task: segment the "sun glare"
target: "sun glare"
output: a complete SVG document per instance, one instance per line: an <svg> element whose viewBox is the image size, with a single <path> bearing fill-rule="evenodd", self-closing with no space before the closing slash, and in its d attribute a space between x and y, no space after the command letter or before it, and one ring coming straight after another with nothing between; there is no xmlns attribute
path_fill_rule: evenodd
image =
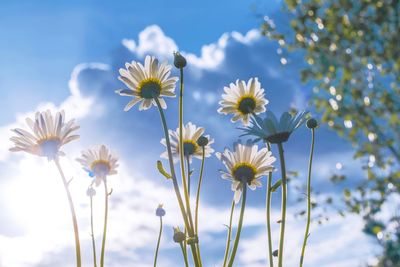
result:
<svg viewBox="0 0 400 267"><path fill-rule="evenodd" d="M5 252L1 260L7 266L11 266L20 264L24 261L28 261L39 262L41 257L47 252L53 252L58 249L62 249L67 245L73 245L73 236L71 220L67 198L58 172L53 162L49 162L43 158L38 158L28 155L19 161L15 167L18 170L7 185L8 189L4 197L8 204L11 216L19 231L6 242L11 245L0 249ZM86 180L76 176L73 180L70 185L73 192L73 198L77 208L77 212L82 220L80 222L81 232L87 231L87 223L84 223L88 216L86 209L88 201L84 188L90 183L90 180ZM71 179L72 169L71 162L64 160L61 161L68 179ZM24 260L17 256L23 252ZM86 235L82 234L83 239L87 239ZM14 262L19 259L21 262Z"/></svg>

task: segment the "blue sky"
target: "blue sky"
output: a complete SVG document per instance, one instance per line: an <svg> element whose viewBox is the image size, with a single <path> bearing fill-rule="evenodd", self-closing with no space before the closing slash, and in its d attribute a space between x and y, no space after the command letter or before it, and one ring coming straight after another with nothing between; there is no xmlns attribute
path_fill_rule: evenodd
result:
<svg viewBox="0 0 400 267"><path fill-rule="evenodd" d="M302 109L313 109L306 104L311 92L309 86L300 83L298 72L301 65L301 55L284 55L289 64L282 65L277 50L280 46L261 37L256 29L261 21L252 9L255 4L262 12L285 22L285 17L280 14L280 1L263 2L229 1L193 3L181 1L108 1L40 1L3 1L0 5L0 59L0 99L3 109L0 118L0 165L4 171L0 183L1 203L3 213L0 217L0 267L73 266L69 219L65 214L67 209L53 166L42 159L36 159L29 155L12 155L7 152L9 129L21 124L24 117L37 110L65 108L69 116L75 116L81 126L81 140L66 147L67 158L63 160L68 174L75 176L73 188L79 212L86 266L90 266L90 243L86 233L88 226L87 201L84 192L89 181L74 160L82 149L95 144L106 143L119 154L121 161L120 174L111 180L114 191L111 200L108 265L113 266L150 266L158 227L153 210L162 201L167 207L166 225L160 255L160 266L176 266L176 261L181 259L177 248L171 240L171 227L181 224L170 184L159 175L153 166L164 148L159 142L162 136L157 109L140 112L135 108L125 114L122 109L129 99L115 95L114 91L124 87L117 79L119 69L126 61L142 60L147 53L164 60L172 61L172 51L180 49L188 59L189 65L186 71L185 120L206 127L206 132L215 138L215 150L220 151L237 139L239 133L228 117L217 114L218 102L224 86L237 79L259 78L270 102L267 108L279 113L292 106ZM321 227L313 226L306 266L332 266L355 267L373 259L375 244L361 233L362 224L359 218L350 216L343 220L332 212L330 222ZM213 156L207 161L202 200L202 233L207 257L205 266L218 266L223 253L228 210L232 196L229 183L219 178L218 170L224 166ZM353 161L351 147L324 126L318 130L315 167L314 186L321 195L338 197L340 193L328 180L330 174L336 171L335 164L341 162L344 170L358 180L360 163ZM264 215L265 188L249 194L249 202L237 266L265 266L266 254ZM310 139L308 130L304 127L293 135L286 148L289 170L299 170L303 181ZM290 199L287 251L298 251L305 222L292 216L300 207L294 202L298 195L293 189ZM168 101L167 117L170 128L175 129L177 125L177 99ZM298 257L292 253L286 260L289 267L298 263ZM274 218L278 219L279 197L279 193L274 198ZM40 234L45 237L40 246L36 246ZM275 237L279 226L274 225ZM101 213L101 202L96 208Z"/></svg>
<svg viewBox="0 0 400 267"><path fill-rule="evenodd" d="M39 3L32 1L6 1L1 2L0 17L1 28L0 55L3 63L1 69L1 88L18 88L18 90L2 90L1 95L3 100L8 103L22 93L26 97L18 103L27 108L34 107L34 103L38 102L45 98L60 102L66 95L67 91L65 87L72 69L78 62L105 61L109 60L111 53L123 38L134 38L138 32L147 26L153 24L161 25L164 31L186 50L198 54L202 45L215 41L222 33L235 30L241 32L245 32L257 25L259 18L253 14L250 7L260 3L243 1L220 1L217 5L212 1L204 1L196 3L181 1L120 1L116 2L106 1L43 1ZM262 9L274 10L278 5L274 0ZM9 119L18 111L14 105L9 110ZM25 79L16 79L22 72ZM2 116L1 121L7 120L6 116Z"/></svg>

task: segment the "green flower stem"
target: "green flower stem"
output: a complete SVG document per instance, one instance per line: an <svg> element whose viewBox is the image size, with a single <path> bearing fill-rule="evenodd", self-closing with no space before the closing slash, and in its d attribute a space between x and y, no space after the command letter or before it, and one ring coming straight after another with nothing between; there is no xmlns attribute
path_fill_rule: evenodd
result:
<svg viewBox="0 0 400 267"><path fill-rule="evenodd" d="M90 217L91 235L92 245L93 255L94 267L97 267L97 262L96 249L94 233L93 213L93 196L90 196Z"/></svg>
<svg viewBox="0 0 400 267"><path fill-rule="evenodd" d="M188 193L190 199L191 183L190 167L190 160L189 156L186 156L187 168L187 176L188 184L187 182L188 188Z"/></svg>
<svg viewBox="0 0 400 267"><path fill-rule="evenodd" d="M198 235L198 215L199 203L201 187L202 183L204 166L205 160L205 147L202 147L202 160L200 170L196 195L195 218L195 234Z"/></svg>
<svg viewBox="0 0 400 267"><path fill-rule="evenodd" d="M190 201L190 197L186 197L191 193L188 192L190 192L187 186L186 181L184 162L184 155L183 150L184 152L183 137L183 91L184 87L183 82L183 68L180 68L180 85L179 106L179 147L180 163L182 182L184 193L185 200L186 204L186 210L188 214L189 212L190 202L188 207L188 198ZM185 252L186 255L187 253L187 241L186 238L183 242L183 248ZM185 227L184 232L185 236L187 236L188 227ZM192 228L192 224L189 219L190 228L191 226Z"/></svg>
<svg viewBox="0 0 400 267"><path fill-rule="evenodd" d="M183 242L180 242L180 245L184 259L185 265L185 267L189 267L188 259L186 251L184 248Z"/></svg>
<svg viewBox="0 0 400 267"><path fill-rule="evenodd" d="M186 156L187 172L187 179L188 191L188 195L190 199L190 186L191 182L190 175L190 163L189 156ZM187 252L187 241L186 238L183 242L185 251L187 254L186 250ZM187 234L187 229L185 229L184 234L185 232L185 237Z"/></svg>
<svg viewBox="0 0 400 267"><path fill-rule="evenodd" d="M158 254L160 243L161 238L162 234L163 226L162 216L159 216L160 220L160 227L157 243L155 254L154 263L154 267L156 267L157 263Z"/></svg>
<svg viewBox="0 0 400 267"><path fill-rule="evenodd" d="M183 201L180 193L179 186L177 180L173 162L171 147L170 142L167 125L164 113L162 109L159 101L157 97L154 98L154 99L157 105L159 111L166 140L166 144L168 155L172 179L175 192L182 215L184 221L185 227L189 232L189 236L193 236L193 231L191 227L190 226ZM196 267L201 266L198 259L196 251L196 246L193 244L191 244L191 248L195 264Z"/></svg>
<svg viewBox="0 0 400 267"><path fill-rule="evenodd" d="M273 250L272 245L271 226L271 217L270 219L271 211L271 198L272 194L271 190L272 184L272 172L269 172L268 177L267 184L266 203L266 212L267 226L268 246L269 263L270 267L273 267ZM271 152L271 147L269 143L267 141L266 144L269 152L270 150Z"/></svg>
<svg viewBox="0 0 400 267"><path fill-rule="evenodd" d="M195 212L195 235L198 236L198 215L199 203L201 187L202 183L204 166L205 160L205 148L203 145L202 150L202 160L200 170L196 195ZM197 244L197 252L199 256L200 260L201 259L200 254L200 244Z"/></svg>
<svg viewBox="0 0 400 267"><path fill-rule="evenodd" d="M183 248L185 252L186 255L187 253L187 238L183 241ZM185 227L184 231L184 235L187 237L187 230Z"/></svg>
<svg viewBox="0 0 400 267"><path fill-rule="evenodd" d="M170 171L176 196L177 196L178 203L181 210L182 215L186 229L189 225L185 209L182 198L180 192L179 186L177 180L172 158L172 154L169 135L168 132L168 128L166 122L165 116L160 104L159 100L155 97L154 99L157 105L161 119L162 124L166 141L169 163L170 167Z"/></svg>
<svg viewBox="0 0 400 267"><path fill-rule="evenodd" d="M233 265L237 250L240 238L241 231L243 223L243 220L246 202L247 191L247 187L246 183L243 183L243 192L241 208L238 226L234 244L231 255L228 265L228 267L232 267Z"/></svg>
<svg viewBox="0 0 400 267"><path fill-rule="evenodd" d="M190 200L190 176L189 174L190 170L188 170L188 175L186 179L185 175L184 156L183 132L183 103L184 81L183 69L181 66L180 71L180 84L179 107L179 149L182 183L184 194L186 208L187 214L189 221L189 229L186 229L190 237L194 237L194 227L191 209ZM195 264L198 263L196 266L201 266L201 260L197 254L197 248L196 244L191 244L192 255L194 259ZM185 248L186 250L186 245Z"/></svg>
<svg viewBox="0 0 400 267"><path fill-rule="evenodd" d="M308 238L310 233L309 232L310 225L311 219L311 174L313 157L314 147L315 136L315 132L314 129L311 129L312 132L311 145L309 160L308 172L307 189L307 221L303 244L301 253L300 262L300 267L302 267L305 253L305 250Z"/></svg>
<svg viewBox="0 0 400 267"><path fill-rule="evenodd" d="M193 231L193 221L191 212L189 192L187 181L185 175L184 157L183 130L183 99L184 83L183 68L180 68L180 84L179 107L179 149L181 172L182 179L182 183L186 205L187 215L188 213L189 225L190 229L188 229L189 235L189 237L192 237L194 232Z"/></svg>
<svg viewBox="0 0 400 267"><path fill-rule="evenodd" d="M285 165L284 152L282 143L278 143L277 145L278 145L280 160L281 169L282 181L281 188L282 186L282 194L281 215L280 236L279 242L278 259L278 267L282 267L283 265L283 260L284 238L285 230L286 216L286 212L287 190L287 184L286 169Z"/></svg>
<svg viewBox="0 0 400 267"><path fill-rule="evenodd" d="M69 189L69 184L66 180L65 176L63 172L58 158L57 157L54 161L56 165L62 179L63 183L67 196L71 213L74 231L75 242L76 256L77 267L81 267L81 258L80 243L78 225L75 211L74 206L71 195Z"/></svg>
<svg viewBox="0 0 400 267"><path fill-rule="evenodd" d="M101 250L100 265L102 267L104 267L105 247L106 237L107 228L108 214L108 202L109 194L106 179L103 179L104 188L105 200L104 222L103 231L102 246Z"/></svg>
<svg viewBox="0 0 400 267"><path fill-rule="evenodd" d="M232 226L232 222L235 205L234 199L232 202L230 215L229 224L228 232L227 236L225 252L224 256L223 267L225 267L228 259L230 246L231 238Z"/></svg>

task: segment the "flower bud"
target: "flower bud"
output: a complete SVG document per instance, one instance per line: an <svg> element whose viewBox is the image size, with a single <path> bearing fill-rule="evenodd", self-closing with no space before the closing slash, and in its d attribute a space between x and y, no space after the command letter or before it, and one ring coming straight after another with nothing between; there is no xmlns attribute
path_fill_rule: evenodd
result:
<svg viewBox="0 0 400 267"><path fill-rule="evenodd" d="M201 147L203 147L207 145L209 140L208 139L208 138L204 136L200 136L197 141L197 144Z"/></svg>
<svg viewBox="0 0 400 267"><path fill-rule="evenodd" d="M96 195L96 192L94 188L93 187L89 187L86 192L87 196L92 197Z"/></svg>
<svg viewBox="0 0 400 267"><path fill-rule="evenodd" d="M174 233L173 238L174 242L179 243L183 242L186 238L185 234L178 228L180 227L174 227L173 230L174 228Z"/></svg>
<svg viewBox="0 0 400 267"><path fill-rule="evenodd" d="M175 52L174 55L174 64L176 68L181 69L179 68L184 68L186 66L187 62L185 58L185 57L182 56L179 52Z"/></svg>
<svg viewBox="0 0 400 267"><path fill-rule="evenodd" d="M156 210L156 216L161 217L165 216L166 212L163 208L163 205L161 204L159 204L158 208Z"/></svg>
<svg viewBox="0 0 400 267"><path fill-rule="evenodd" d="M307 120L306 125L309 129L313 129L317 127L318 125L318 123L316 119L312 118L311 118Z"/></svg>

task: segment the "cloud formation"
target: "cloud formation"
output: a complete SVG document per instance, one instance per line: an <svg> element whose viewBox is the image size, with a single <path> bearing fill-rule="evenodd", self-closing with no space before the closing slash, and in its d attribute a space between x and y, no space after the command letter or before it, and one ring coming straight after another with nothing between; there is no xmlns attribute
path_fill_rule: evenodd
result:
<svg viewBox="0 0 400 267"><path fill-rule="evenodd" d="M106 143L119 152L121 160L120 175L109 178L114 191L112 195L109 226L107 264L112 267L151 265L158 224L154 211L159 203L164 202L167 212L159 266L176 266L176 259L180 260L179 249L171 242L172 226L182 224L171 185L156 172L155 163L164 148L158 143L162 136L158 114L154 108L146 112L140 112L134 108L128 114L122 111L128 99L117 96L114 91L124 86L117 79L119 69L126 61L143 60L146 54L152 54L163 60L172 61L172 52L179 50L178 45L155 24L144 29L139 35L138 40L124 39L112 54L110 62L102 63L85 63L77 65L73 71L69 83L70 94L59 106L52 103L39 103L37 110L65 108L68 117L77 117L81 127L81 140L65 149L69 157L63 160L68 175L75 177L72 189L80 217L81 237L86 256L85 263L90 266L90 242L88 232L88 206L85 191L89 181L74 160L79 154L79 149L99 143ZM266 91L270 104L266 107L280 113L292 106L305 109L309 93L295 74L298 67L294 63L283 66L277 53L278 46L264 39L256 29L244 34L233 32L224 34L214 43L203 46L199 55L186 51L181 51L187 58L189 67L185 71L185 120L204 126L216 141L215 150L220 151L237 139L239 133L234 125L229 122L229 118L216 113L218 102L223 86L238 79L246 80L252 77L258 77ZM7 267L57 266L62 267L73 266L72 241L66 204L55 170L45 160L33 158L29 155L10 155L8 148L9 129L23 124L23 118L34 115L34 111L17 116L14 124L0 126L0 162L9 176L2 184L0 192L12 187L18 194L1 194L2 203L13 201L14 210L2 215L9 224L14 221L21 225L15 229L0 233L0 262ZM219 265L224 249L225 228L223 224L227 223L232 194L229 183L220 179L217 170L223 166L214 158L207 161L200 214L202 243L208 256L205 266ZM343 254L341 265L351 267L363 261L370 246L366 239L363 247L353 245L356 239L362 238L360 222L351 217L344 222L336 219L321 228L313 228L317 238L311 238L308 256L309 267L331 267L337 256L330 251L322 248L323 244L338 248L341 241L343 247L352 247L352 254ZM264 266L266 259L266 243L264 229L264 190L251 192L249 206L246 210L244 237L240 246L240 266ZM328 184L327 180L336 162L343 159L342 151L350 158L348 145L339 141L323 142L324 138L333 136L323 127L318 133L320 147L317 151L321 160L316 162L317 184L322 188ZM289 166L294 169L304 168L309 139L307 129L297 131L288 146ZM302 223L291 218L286 250L291 250L297 247L303 231ZM96 205L96 239L100 239L102 207L102 195L100 187ZM175 129L178 119L170 116L177 111L177 99L169 100L167 114L170 128ZM287 255L287 261L290 267L297 262L293 255ZM335 163L327 155L332 151L328 148L335 148ZM294 206L288 209L292 215L298 207ZM29 227L24 222L35 216ZM335 232L339 232L342 239L336 239ZM27 255L22 258L18 255L20 251ZM36 199L30 203L24 203L28 199ZM37 240L41 240L42 246L37 246ZM25 190L18 190L22 186L27 186ZM274 218L280 215L274 210ZM69 260L60 262L60 258Z"/></svg>

